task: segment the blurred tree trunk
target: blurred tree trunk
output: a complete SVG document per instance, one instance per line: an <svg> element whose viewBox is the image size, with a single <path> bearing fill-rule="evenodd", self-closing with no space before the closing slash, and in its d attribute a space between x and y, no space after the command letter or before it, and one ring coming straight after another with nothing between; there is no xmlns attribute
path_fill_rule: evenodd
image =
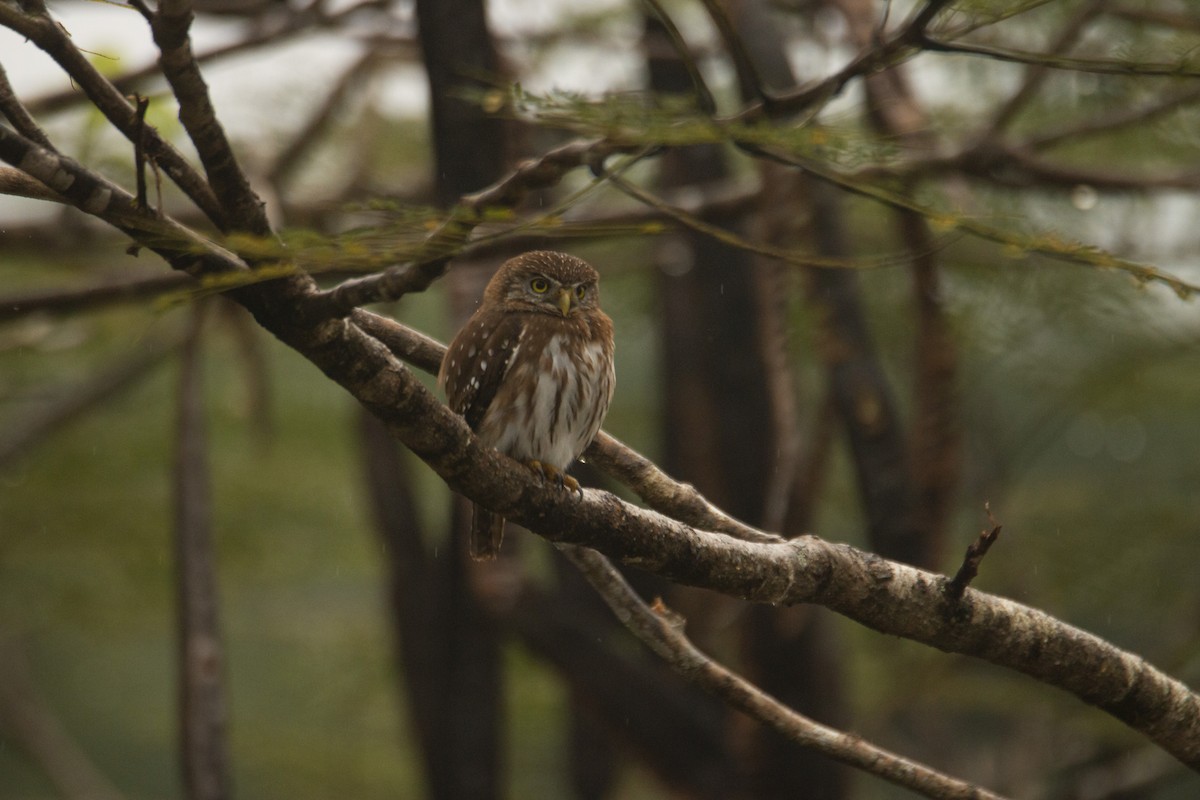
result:
<svg viewBox="0 0 1200 800"><path fill-rule="evenodd" d="M895 209L890 212L900 241L908 251L912 276L916 325L913 412L909 433L911 498L909 505L910 540L905 552L895 557L931 569L939 564L961 465L961 440L957 388L957 350L941 298L939 260L933 234L924 218L912 211ZM934 134L909 82L903 65L866 77L867 119L880 137L918 153L932 153L937 149ZM856 47L869 47L875 37L875 6L865 0L828 0L828 5L845 16L851 40Z"/></svg>
<svg viewBox="0 0 1200 800"><path fill-rule="evenodd" d="M439 546L426 541L417 517L408 477L394 445L377 421L364 414L363 431L369 480L378 526L387 546L391 598L403 678L425 764L430 796L442 800L502 796L502 743L503 683L500 629L477 594L466 547L470 509L459 497L453 497L448 541ZM416 7L419 36L430 89L436 200L444 207L452 204L462 195L492 183L505 171L504 129L498 120L485 114L468 93L487 89L487 78L499 75L499 60L487 27L483 0L418 0ZM470 310L459 302L453 313L460 323Z"/></svg>
<svg viewBox="0 0 1200 800"><path fill-rule="evenodd" d="M781 265L761 262L750 253L691 231L673 238L658 275L663 348L663 392L664 467L673 475L696 485L699 490L736 517L755 525L765 525L768 505L770 489L779 485L778 473L794 466L790 457L795 438L794 389L785 349L786 276ZM835 653L819 617L804 609L742 608L741 644L746 673L766 691L802 713L836 724L842 716ZM844 795L846 771L841 766L802 750L765 727L738 722L731 727L731 744L741 759L742 796L761 798L806 796L835 799ZM710 146L674 149L663 155L660 182L667 187L713 185L729 177L721 148ZM646 35L651 89L679 95L693 89L688 73L657 20L647 19ZM709 219L722 227L739 228L739 219ZM782 55L782 42L774 40L768 53Z"/></svg>
<svg viewBox="0 0 1200 800"><path fill-rule="evenodd" d="M224 648L219 623L215 551L212 539L212 483L200 353L205 305L193 308L189 331L183 345L179 390L179 409L174 474L174 505L178 651L180 748L185 796L190 800L226 800L232 796L230 759L227 735L228 707L224 675Z"/></svg>

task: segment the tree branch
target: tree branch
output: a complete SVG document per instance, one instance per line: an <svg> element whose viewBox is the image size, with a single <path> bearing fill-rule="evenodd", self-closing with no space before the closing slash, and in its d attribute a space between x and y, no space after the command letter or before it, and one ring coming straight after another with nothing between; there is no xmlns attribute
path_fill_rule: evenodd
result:
<svg viewBox="0 0 1200 800"><path fill-rule="evenodd" d="M545 486L511 460L481 445L458 416L450 412L416 378L373 345L355 325L329 325L321 347L308 346L303 338L284 335L385 421L392 432L459 492L550 540L594 547L621 561L681 583L708 588L755 602L785 603L809 602L823 605L877 630L1003 665L1070 692L1136 728L1193 769L1200 769L1200 699L1182 684L1154 669L1140 658L1035 609L969 589L960 602L950 602L942 592L946 578L809 536L781 544L742 541L696 529L656 513L625 504L610 494L587 489L581 500Z"/></svg>
<svg viewBox="0 0 1200 800"><path fill-rule="evenodd" d="M1043 53L1021 51L992 46L944 40L928 35L921 35L918 41L920 48L928 52L937 52L982 57L994 60L1037 67L1097 74L1154 77L1189 78L1200 77L1200 71L1185 59L1175 62L1143 62L1118 58L1076 58Z"/></svg>
<svg viewBox="0 0 1200 800"><path fill-rule="evenodd" d="M522 162L507 176L479 192L461 198L444 223L427 237L422 247L422 255L408 263L376 274L346 281L328 290L318 292L309 299L307 311L315 316L341 316L355 308L369 303L396 300L408 293L423 291L444 273L450 258L464 248L472 231L485 220L485 210L513 208L529 192L555 185L570 171L582 165L600 164L609 155L634 149L603 139L590 139L570 142L547 152L540 157Z"/></svg>
<svg viewBox="0 0 1200 800"><path fill-rule="evenodd" d="M800 745L931 798L956 799L999 800L999 795L955 779L871 744L856 736L829 728L793 711L743 678L710 659L691 643L682 630L683 621L677 618L658 601L653 608L647 606L623 578L601 554L583 547L563 545L559 548L575 565L603 598L623 624L681 675Z"/></svg>
<svg viewBox="0 0 1200 800"><path fill-rule="evenodd" d="M55 60L113 125L133 142L139 137L136 109L112 83L99 73L79 50L56 20L50 17L43 0L28 0L24 5L32 11L23 13L6 4L0 4L0 23L31 40ZM226 213L209 186L180 153L152 128L145 130L147 153L220 230L226 230L228 225Z"/></svg>
<svg viewBox="0 0 1200 800"><path fill-rule="evenodd" d="M20 134L48 150L55 151L56 149L48 137L40 127L26 108L16 96L4 68L0 64L0 112L13 126Z"/></svg>
<svg viewBox="0 0 1200 800"><path fill-rule="evenodd" d="M753 601L786 604L806 602L822 605L880 632L908 638L945 651L968 655L1011 668L1076 695L1143 733L1188 766L1200 772L1200 699L1188 687L1153 668L1139 657L1037 610L969 588L958 603L944 597L946 578L809 536L786 542L748 542L710 533L626 504L611 495L588 489L580 501L543 486L510 460L478 444L465 425L404 370L386 366L380 354L371 358L373 367L356 366L372 379L355 393L361 398L378 397L381 405L371 405L395 435L444 478L452 488L550 540L589 546L621 561L678 582L711 589Z"/></svg>
<svg viewBox="0 0 1200 800"><path fill-rule="evenodd" d="M193 54L189 32L193 16L190 0L161 0L151 22L154 39L160 50L160 64L179 104L179 117L195 146L213 189L228 214L229 229L243 230L258 236L268 236L271 232L264 205L252 189L235 156L210 100L207 87Z"/></svg>

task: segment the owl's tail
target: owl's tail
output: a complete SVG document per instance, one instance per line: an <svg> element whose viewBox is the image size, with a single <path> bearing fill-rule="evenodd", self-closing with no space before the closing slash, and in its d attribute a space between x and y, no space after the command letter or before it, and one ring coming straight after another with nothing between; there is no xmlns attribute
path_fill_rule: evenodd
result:
<svg viewBox="0 0 1200 800"><path fill-rule="evenodd" d="M471 557L476 560L494 560L499 552L503 537L505 520L502 516L479 505L473 505L472 522L469 543L469 552Z"/></svg>

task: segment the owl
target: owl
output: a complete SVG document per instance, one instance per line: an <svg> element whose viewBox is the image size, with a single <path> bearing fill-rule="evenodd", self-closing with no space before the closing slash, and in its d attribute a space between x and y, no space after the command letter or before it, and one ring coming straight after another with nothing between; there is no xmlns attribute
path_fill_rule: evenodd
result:
<svg viewBox="0 0 1200 800"><path fill-rule="evenodd" d="M544 479L575 492L579 484L564 472L597 435L607 411L615 386L613 325L600 306L597 271L584 260L558 251L532 251L508 260L497 270L485 289L481 305L454 338L443 359L438 378L452 410L462 415L482 442L526 464ZM504 518L476 504L473 510L470 550L473 559L495 559L503 537Z"/></svg>

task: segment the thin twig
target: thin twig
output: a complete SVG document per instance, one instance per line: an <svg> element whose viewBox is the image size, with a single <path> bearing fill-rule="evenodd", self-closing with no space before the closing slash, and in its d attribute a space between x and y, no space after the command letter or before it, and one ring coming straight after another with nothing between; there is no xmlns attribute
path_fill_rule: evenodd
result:
<svg viewBox="0 0 1200 800"><path fill-rule="evenodd" d="M951 777L871 744L860 737L824 726L790 709L745 679L706 656L683 633L681 620L657 600L653 608L647 606L608 560L594 550L572 545L560 545L560 549L600 594L623 624L681 675L799 745L930 798L942 800L999 800L999 795Z"/></svg>
<svg viewBox="0 0 1200 800"><path fill-rule="evenodd" d="M812 113L840 93L852 80L895 64L918 52L920 41L927 37L927 29L951 0L929 0L893 35L864 50L836 73L791 92L774 95L769 109L761 104L751 105L737 116L743 119L753 118L768 110L773 114L796 113Z"/></svg>
<svg viewBox="0 0 1200 800"><path fill-rule="evenodd" d="M669 15L658 0L643 0L659 23L685 69L692 84L698 108L704 114L711 117L716 114L717 106L716 101L704 78L702 73L683 36Z"/></svg>
<svg viewBox="0 0 1200 800"><path fill-rule="evenodd" d="M1023 236L985 223L971 217L945 213L906 197L884 186L864 181L862 174L845 174L814 161L752 146L753 150L763 157L785 164L802 167L815 177L851 192L895 208L912 211L928 219L935 228L948 228L970 234L980 239L1004 245L1023 255L1034 254L1062 262L1094 267L1116 269L1127 273L1140 283L1158 282L1170 288L1180 297L1185 299L1200 293L1200 283L1193 283L1154 266L1119 257L1097 248L1063 240L1051 233L1035 236Z"/></svg>
<svg viewBox="0 0 1200 800"><path fill-rule="evenodd" d="M376 50L368 50L356 61L346 69L332 88L326 94L324 100L277 155L267 175L269 181L277 189L290 181L309 153L320 141L322 137L337 120L337 113L354 90L371 76L382 60Z"/></svg>
<svg viewBox="0 0 1200 800"><path fill-rule="evenodd" d="M883 255L873 259L845 259L817 255L797 248L780 247L770 243L752 241L731 230L710 223L682 209L674 207L652 193L614 174L607 173L606 177L612 185L630 197L688 228L731 246L798 266L837 269L872 269L899 263L908 256Z"/></svg>
<svg viewBox="0 0 1200 800"><path fill-rule="evenodd" d="M1036 94L1052 71L1045 64L1037 64L1027 67L1021 86L1003 103L985 128L983 139L994 139L1014 120L1019 113ZM1048 48L1049 53L1065 53L1078 41L1090 23L1109 2L1109 0L1091 0L1077 10Z"/></svg>
<svg viewBox="0 0 1200 800"><path fill-rule="evenodd" d="M48 150L57 152L55 147L27 109L16 96L4 68L0 64L0 112L13 126L20 134Z"/></svg>
<svg viewBox="0 0 1200 800"><path fill-rule="evenodd" d="M421 248L421 255L409 262L373 275L349 280L330 289L316 293L307 300L306 312L316 318L344 315L353 309L366 304L397 299L408 293L423 291L445 272L449 260L466 246L472 231L485 220L485 210L513 208L530 192L557 184L568 172L582 165L592 166L598 170L606 157L615 153L643 149L614 143L604 139L576 140L551 150L536 159L525 160L501 180L477 193L464 196L442 224L427 237Z"/></svg>
<svg viewBox="0 0 1200 800"><path fill-rule="evenodd" d="M975 542L968 546L964 559L958 571L952 580L946 584L944 590L947 597L956 601L961 599L967 587L977 575L980 563L1000 534L1002 527L996 520L991 511L990 505L985 503L984 507L990 527L982 531Z"/></svg>
<svg viewBox="0 0 1200 800"><path fill-rule="evenodd" d="M1085 138L1110 133L1130 126L1148 123L1158 118L1174 112L1186 106L1200 101L1200 85L1185 85L1175 90L1166 93L1158 99L1144 104L1128 106L1118 106L1107 113L1090 117L1083 121L1066 124L1040 133L1032 134L1020 147L1028 151L1045 149L1066 142L1076 144Z"/></svg>
<svg viewBox="0 0 1200 800"><path fill-rule="evenodd" d="M1200 70L1187 60L1172 62L1142 62L1119 58L1076 58L1046 53L1021 51L992 46L945 40L927 35L920 37L918 44L923 51L983 57L993 60L1059 70L1108 75L1180 78L1200 78Z"/></svg>
<svg viewBox="0 0 1200 800"><path fill-rule="evenodd" d="M145 173L145 166L146 162L145 151L146 127L145 118L149 103L149 99L139 94L135 96L136 108L136 123L134 133L134 154L136 186L136 202L139 207L144 209L148 207Z"/></svg>
<svg viewBox="0 0 1200 800"><path fill-rule="evenodd" d="M701 0L719 35L731 59L743 90L749 92L764 108L769 117L774 98L768 90L742 37L729 17L724 6L716 0Z"/></svg>
<svg viewBox="0 0 1200 800"><path fill-rule="evenodd" d="M0 323L38 312L66 313L105 307L116 303L131 302L158 297L196 287L196 281L186 274L161 272L151 275L103 282L70 289L41 291L0 296Z"/></svg>
<svg viewBox="0 0 1200 800"><path fill-rule="evenodd" d="M271 2L271 16L248 30L244 38L212 48L196 55L196 60L202 64L210 65L265 45L280 46L292 39L314 30L337 29L365 10L386 8L393 0L363 0L352 5L342 7L335 13L328 13L326 2L310 3L301 9L286 5L287 17L277 24L267 24L278 18L280 12L286 8L283 4ZM155 60L111 78L113 85L124 94L135 93L145 84L161 76L161 66ZM43 114L58 112L74 106L87 98L73 88L33 98L27 105L34 113ZM138 2L140 14L152 13L145 2Z"/></svg>

